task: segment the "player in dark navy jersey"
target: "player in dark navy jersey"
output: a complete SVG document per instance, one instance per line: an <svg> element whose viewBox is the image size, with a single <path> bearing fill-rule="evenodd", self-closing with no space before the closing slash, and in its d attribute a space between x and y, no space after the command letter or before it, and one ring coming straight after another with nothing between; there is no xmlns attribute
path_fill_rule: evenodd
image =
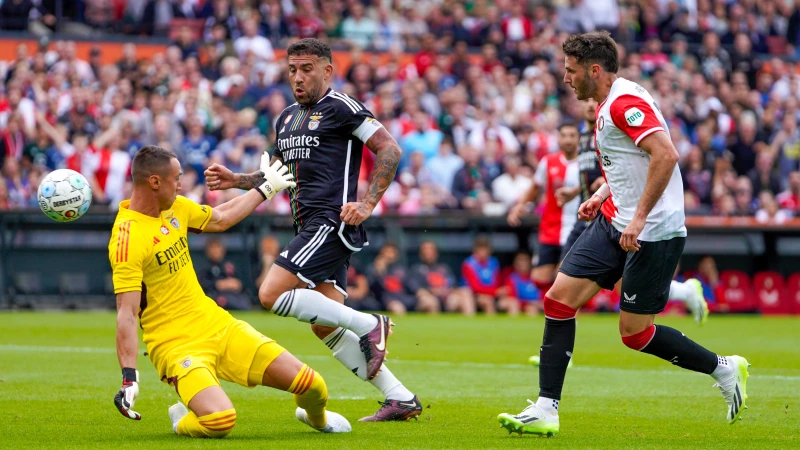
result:
<svg viewBox="0 0 800 450"><path fill-rule="evenodd" d="M585 127L580 135L578 160L580 184L579 189L563 187L556 192L557 199L560 204L565 204L579 194L582 202L586 201L603 183L602 173L599 166L595 145L595 126L597 102L592 99L588 99L584 102L584 111ZM564 259L569 250L587 226L587 221L577 220L562 250L560 260Z"/></svg>
<svg viewBox="0 0 800 450"><path fill-rule="evenodd" d="M290 316L311 324L313 332L328 346L339 361L360 378L368 380L385 395L386 400L375 415L363 418L362 421L408 420L421 414L420 400L402 385L383 363L391 324L387 316L364 314L343 305L346 295L346 277L350 256L369 244L361 223L368 218L393 179L402 153L396 141L360 102L329 87L333 74L332 55L329 45L315 39L302 39L287 49L289 76L296 102L282 112L275 123L276 139L273 158L282 161L294 174L297 186L289 191L296 236L281 253L259 289L259 298L263 306L282 316ZM260 184L261 173L236 174L216 163L206 171L207 186L212 190L233 188L250 189ZM376 154L375 166L365 197L358 202L356 195L363 145Z"/></svg>

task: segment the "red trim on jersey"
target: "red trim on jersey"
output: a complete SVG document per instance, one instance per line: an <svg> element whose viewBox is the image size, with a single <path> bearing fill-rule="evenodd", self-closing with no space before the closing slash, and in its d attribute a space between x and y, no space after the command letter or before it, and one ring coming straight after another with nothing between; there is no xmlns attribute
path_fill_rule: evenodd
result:
<svg viewBox="0 0 800 450"><path fill-rule="evenodd" d="M660 123L654 110L643 98L629 94L625 94L618 97L612 102L609 109L614 125L622 131L632 139L636 145L648 135L658 131L664 131L662 124ZM634 108L639 110L634 114L644 116L642 117L625 117L630 115L629 112Z"/></svg>

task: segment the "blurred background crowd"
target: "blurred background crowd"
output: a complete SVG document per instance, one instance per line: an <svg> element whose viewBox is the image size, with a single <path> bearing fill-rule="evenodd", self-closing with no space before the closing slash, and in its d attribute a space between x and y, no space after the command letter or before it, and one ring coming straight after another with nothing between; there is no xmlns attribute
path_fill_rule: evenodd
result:
<svg viewBox="0 0 800 450"><path fill-rule="evenodd" d="M755 217L780 223L800 209L800 130L798 126L800 79L795 58L800 50L800 9L793 1L659 0L525 1L291 0L87 0L61 3L53 1L3 0L0 10L1 30L28 30L44 37L36 52L20 45L14 60L4 61L0 69L4 82L0 97L0 209L34 207L38 181L47 170L66 167L82 172L93 184L96 204L112 207L129 194L126 178L131 157L141 145L157 144L176 150L185 166L184 195L214 205L237 193L207 193L201 171L215 161L240 171L255 171L260 153L272 147L274 118L293 101L280 49L298 37L321 37L347 52L347 66L338 68L334 87L361 100L394 135L405 152L400 172L377 211L414 215L456 208L501 215L528 186L540 157L557 149L556 129L562 122L582 120L580 104L562 82L563 62L560 44L569 33L608 28L620 44L621 76L640 82L655 95L681 157L688 214ZM77 56L75 42L46 38L55 29L90 36L120 34L163 36L171 44L153 58L138 58L136 44L127 44L111 65L99 45L84 60ZM286 196L262 207L281 214L290 211ZM361 185L369 179L371 153L365 152Z"/></svg>

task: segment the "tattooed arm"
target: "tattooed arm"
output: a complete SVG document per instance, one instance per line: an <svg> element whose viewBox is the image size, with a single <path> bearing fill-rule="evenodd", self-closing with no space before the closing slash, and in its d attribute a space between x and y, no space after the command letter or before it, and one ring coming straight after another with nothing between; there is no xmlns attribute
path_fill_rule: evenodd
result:
<svg viewBox="0 0 800 450"><path fill-rule="evenodd" d="M399 163L402 152L398 144L385 128L381 127L366 142L367 147L376 154L376 158L371 179L365 197L359 202L351 202L343 206L340 218L349 225L358 225L368 218L393 180Z"/></svg>
<svg viewBox="0 0 800 450"><path fill-rule="evenodd" d="M224 190L234 188L246 190L252 189L260 185L264 182L264 173L260 171L253 172L248 174L234 173L225 166L215 163L204 172L207 186L211 191L218 190ZM270 164L282 158L273 155Z"/></svg>

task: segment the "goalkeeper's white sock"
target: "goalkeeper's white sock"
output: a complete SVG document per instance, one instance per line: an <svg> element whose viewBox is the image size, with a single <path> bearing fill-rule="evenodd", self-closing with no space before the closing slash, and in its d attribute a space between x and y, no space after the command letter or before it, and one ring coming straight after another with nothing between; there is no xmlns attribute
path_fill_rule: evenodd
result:
<svg viewBox="0 0 800 450"><path fill-rule="evenodd" d="M359 336L363 336L373 330L378 324L376 316L356 311L327 297L319 292L309 289L293 289L282 294L274 304L271 310L277 315L294 317L303 322L330 327L341 327L351 330Z"/></svg>
<svg viewBox="0 0 800 450"><path fill-rule="evenodd" d="M366 372L367 364L363 353L360 349L358 336L351 331L342 328L338 328L322 340L333 352L335 358L349 370L363 380L366 380ZM374 379L368 381L384 394L386 399L404 401L408 401L414 398L414 394L403 385L384 364Z"/></svg>
<svg viewBox="0 0 800 450"><path fill-rule="evenodd" d="M683 283L673 280L670 286L669 299L673 300L677 300L689 306L694 306L689 304L692 298L693 292L693 287L685 283Z"/></svg>

